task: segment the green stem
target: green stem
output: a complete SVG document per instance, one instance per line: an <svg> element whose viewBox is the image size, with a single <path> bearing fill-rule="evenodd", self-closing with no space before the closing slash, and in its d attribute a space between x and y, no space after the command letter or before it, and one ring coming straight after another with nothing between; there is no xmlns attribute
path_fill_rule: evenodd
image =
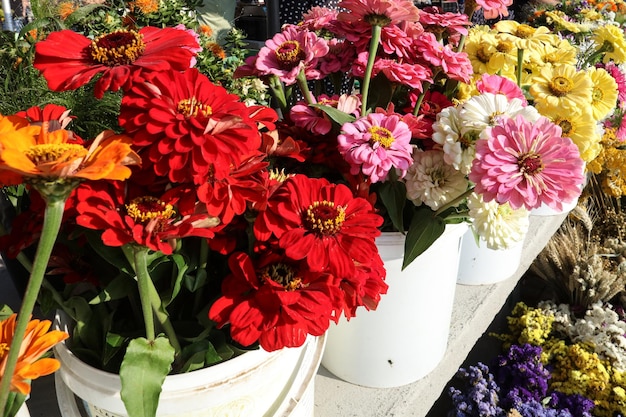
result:
<svg viewBox="0 0 626 417"><path fill-rule="evenodd" d="M304 74L304 69L301 69L297 77L297 82L300 89L306 102L308 105L315 104L315 103L312 98L312 95L309 89L308 84L305 73Z"/></svg>
<svg viewBox="0 0 626 417"><path fill-rule="evenodd" d="M287 101L284 89L282 83L278 77L272 74L269 79L269 86L270 90L280 109L283 115L287 114L288 111L287 106Z"/></svg>
<svg viewBox="0 0 626 417"><path fill-rule="evenodd" d="M381 34L381 26L376 25L372 25L372 36L370 42L368 60L361 88L361 102L362 100L361 116L364 117L367 113L368 96L370 83L379 43Z"/></svg>
<svg viewBox="0 0 626 417"><path fill-rule="evenodd" d="M422 86L423 90L419 97L418 98L415 106L413 111L413 115L416 116L419 114L419 110L424 99L425 95L428 90L430 86L430 82L424 81Z"/></svg>
<svg viewBox="0 0 626 417"><path fill-rule="evenodd" d="M517 54L517 75L516 73L517 79L517 83L518 87L521 87L522 77L523 63L524 49L518 49Z"/></svg>
<svg viewBox="0 0 626 417"><path fill-rule="evenodd" d="M168 337L170 343L178 354L181 348L172 324L167 313L163 307L162 301L149 273L147 260L148 248L139 246L134 247L134 263L138 286L147 340L152 341L156 339L156 331L154 319L156 317L160 326Z"/></svg>
<svg viewBox="0 0 626 417"><path fill-rule="evenodd" d="M154 341L156 337L154 319L152 308L150 285L152 281L148 271L147 258L148 248L137 245L134 249L134 264L141 304L144 322L146 338L149 341Z"/></svg>
<svg viewBox="0 0 626 417"><path fill-rule="evenodd" d="M65 199L51 199L47 201L44 216L44 221L41 236L38 245L32 270L17 318L16 325L8 356L0 385L0 416L4 415L6 405L10 389L10 383L18 361L20 349L29 322L43 281L48 262L62 222L65 203Z"/></svg>
<svg viewBox="0 0 626 417"><path fill-rule="evenodd" d="M449 208L457 205L458 204L470 195L471 195L474 190L474 185L467 190L463 193L457 197L441 207L435 212L435 216L439 215Z"/></svg>

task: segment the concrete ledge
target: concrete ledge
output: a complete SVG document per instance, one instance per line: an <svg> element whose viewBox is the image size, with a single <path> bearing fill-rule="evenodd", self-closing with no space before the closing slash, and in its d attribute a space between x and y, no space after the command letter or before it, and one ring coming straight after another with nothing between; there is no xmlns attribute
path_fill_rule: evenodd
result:
<svg viewBox="0 0 626 417"><path fill-rule="evenodd" d="M526 271L532 262L561 224L566 215L557 216L531 216L529 233L524 244L522 261L518 270L511 278L497 284L481 286L457 285L448 347L444 358L435 370L419 381L402 387L387 389L366 388L341 381L321 366L315 381L315 417L423 417L427 415L451 378L462 364L469 352L488 327L495 315L499 312L520 278Z"/></svg>

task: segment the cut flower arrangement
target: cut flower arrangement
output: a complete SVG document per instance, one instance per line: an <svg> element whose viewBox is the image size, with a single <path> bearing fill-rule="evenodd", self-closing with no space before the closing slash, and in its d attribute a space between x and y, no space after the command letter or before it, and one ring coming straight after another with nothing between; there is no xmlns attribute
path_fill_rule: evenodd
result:
<svg viewBox="0 0 626 417"><path fill-rule="evenodd" d="M462 50L469 23L465 15L417 9L410 0L343 0L338 11L314 7L300 25L287 25L234 75L266 83L276 102L276 110L233 95L194 66L202 49L198 33L186 27L121 27L110 32L85 34L66 29L52 32L35 44L34 68L41 72L51 90L61 92L89 87L98 100L115 93L122 95L117 123L91 141L80 137L71 127L79 123L67 108L49 103L0 118L0 171L5 192L18 210L9 233L0 240L2 251L28 265L28 249L37 242L47 250L36 254L21 316L30 312L38 295L43 307L60 309L75 321L70 349L86 363L121 375L123 400L130 416L155 415L162 382L167 374L187 372L218 363L258 346L269 351L303 345L309 335L320 336L342 316L353 318L360 308L375 309L386 290L385 271L374 241L383 229L406 233L405 267L424 251L444 232L445 224L470 220L495 248L523 238L529 209L545 204L555 207L579 195L583 164L578 148L559 126L537 112L514 81L488 74L475 82L468 54Z"/></svg>

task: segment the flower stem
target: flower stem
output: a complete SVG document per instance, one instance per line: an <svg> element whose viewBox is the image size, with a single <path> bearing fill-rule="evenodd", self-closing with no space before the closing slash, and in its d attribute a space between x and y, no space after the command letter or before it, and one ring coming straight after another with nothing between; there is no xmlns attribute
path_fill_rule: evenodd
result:
<svg viewBox="0 0 626 417"><path fill-rule="evenodd" d="M280 109L281 113L285 115L287 111L287 100L285 94L284 88L280 80L277 76L273 75L269 77L269 86L271 93Z"/></svg>
<svg viewBox="0 0 626 417"><path fill-rule="evenodd" d="M422 86L423 90L416 102L416 104L413 111L413 115L416 116L418 115L421 105L430 86L430 82L424 81Z"/></svg>
<svg viewBox="0 0 626 417"><path fill-rule="evenodd" d="M315 102L312 97L312 95L308 87L308 84L305 73L304 74L304 69L301 69L297 76L297 82L300 89L306 102L308 105L315 104Z"/></svg>
<svg viewBox="0 0 626 417"><path fill-rule="evenodd" d="M156 336L155 332L154 315L153 317L150 286L152 281L148 271L147 258L148 249L146 247L136 246L134 249L134 264L143 315L146 338L149 341L154 341Z"/></svg>
<svg viewBox="0 0 626 417"><path fill-rule="evenodd" d="M14 333L2 378L0 384L0 416L4 415L6 405L9 394L12 376L16 368L22 342L36 302L44 277L48 262L62 222L65 204L65 199L48 199L44 213L44 221L41 236L38 245L33 266L18 315Z"/></svg>
<svg viewBox="0 0 626 417"><path fill-rule="evenodd" d="M148 270L147 258L148 248L140 246L134 247L134 264L144 321L146 336L147 340L152 341L156 339L156 334L154 318L156 317L161 327L167 336L176 353L180 352L181 348L175 332L168 315L162 305L162 301L155 287Z"/></svg>
<svg viewBox="0 0 626 417"><path fill-rule="evenodd" d="M362 102L361 115L363 118L367 113L367 106L370 83L379 43L381 34L381 26L376 25L372 25L372 37L371 37L367 64L361 88L361 98Z"/></svg>
<svg viewBox="0 0 626 417"><path fill-rule="evenodd" d="M517 54L517 83L518 87L521 87L522 77L523 63L524 49L518 49Z"/></svg>
<svg viewBox="0 0 626 417"><path fill-rule="evenodd" d="M458 204L470 195L471 195L474 190L474 186L470 187L470 188L460 195L441 207L435 212L435 216L436 216L442 213L449 208L454 206Z"/></svg>

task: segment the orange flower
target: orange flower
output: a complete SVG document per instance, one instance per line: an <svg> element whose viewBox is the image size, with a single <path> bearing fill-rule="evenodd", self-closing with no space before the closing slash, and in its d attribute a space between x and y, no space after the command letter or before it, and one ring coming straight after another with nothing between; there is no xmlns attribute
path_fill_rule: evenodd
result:
<svg viewBox="0 0 626 417"><path fill-rule="evenodd" d="M158 1L154 0L137 0L132 3L131 7L134 9L135 7L141 11L145 15L155 13L159 10L159 5Z"/></svg>
<svg viewBox="0 0 626 417"><path fill-rule="evenodd" d="M211 42L207 43L206 48L210 50L213 54L214 55L222 60L226 58L226 54L224 50L218 43L214 42Z"/></svg>
<svg viewBox="0 0 626 417"><path fill-rule="evenodd" d="M130 147L132 139L124 135L117 135L110 131L101 132L88 149L68 131L63 129L48 131L48 122L44 122L42 126L23 126L27 121L17 117L0 117L0 171L2 178L0 185L13 185L25 182L31 183L40 181L53 182L59 180L73 179L79 181L87 179L92 180L104 179L121 180L128 178L131 172L127 165L140 164L140 158Z"/></svg>
<svg viewBox="0 0 626 417"><path fill-rule="evenodd" d="M210 26L206 25L200 25L198 30L200 34L201 34L207 37L211 37L213 34L213 30Z"/></svg>
<svg viewBox="0 0 626 417"><path fill-rule="evenodd" d="M57 12L62 21L68 18L77 8L72 2L68 1L64 2L62 2L58 4Z"/></svg>
<svg viewBox="0 0 626 417"><path fill-rule="evenodd" d="M11 380L11 391L26 395L30 393L30 380L53 373L60 367L59 361L51 358L41 358L50 348L68 337L67 333L56 330L48 331L52 322L45 320L41 321L36 319L29 322L20 349L17 365ZM14 334L17 314L14 314L0 323L0 377L4 377L4 373L10 345Z"/></svg>

